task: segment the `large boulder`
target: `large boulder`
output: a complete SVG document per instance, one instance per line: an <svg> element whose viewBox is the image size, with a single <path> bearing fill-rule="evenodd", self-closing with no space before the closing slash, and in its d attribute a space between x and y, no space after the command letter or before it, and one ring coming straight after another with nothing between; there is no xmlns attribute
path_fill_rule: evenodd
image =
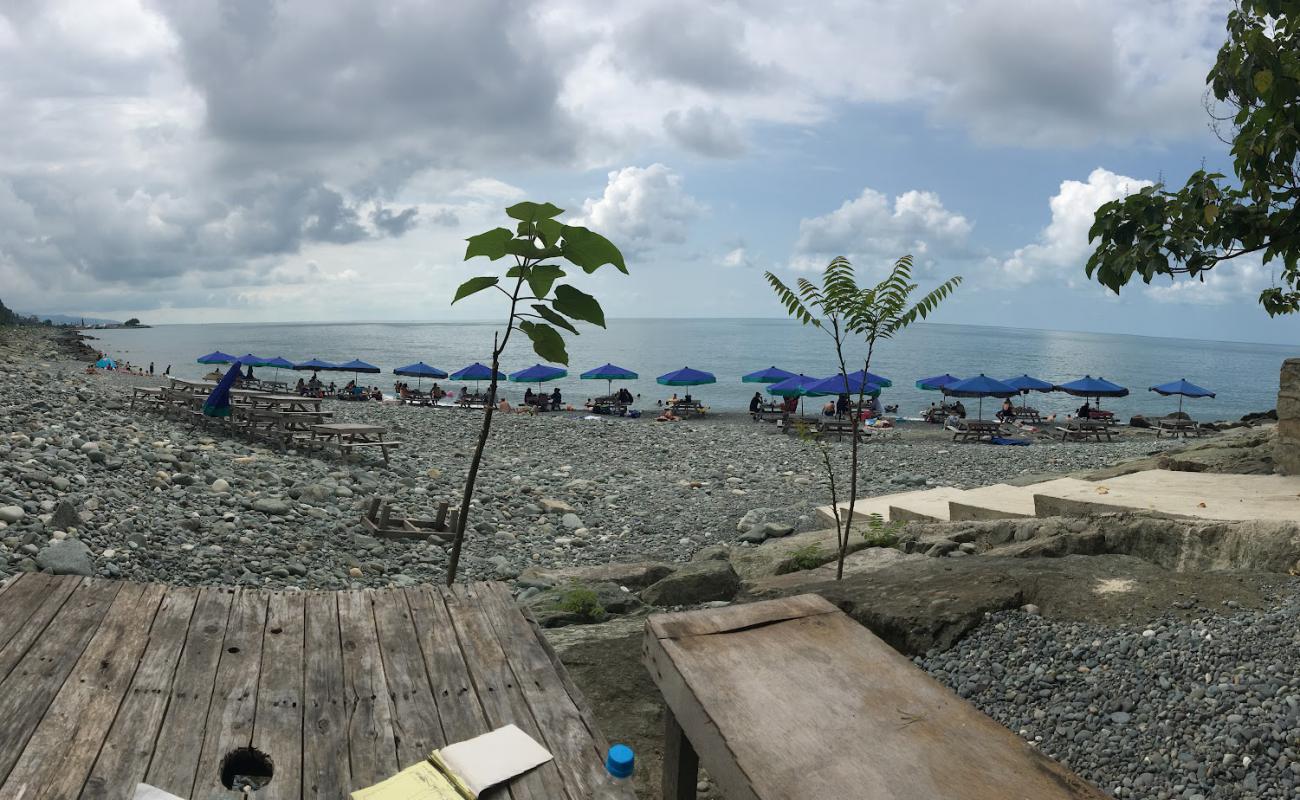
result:
<svg viewBox="0 0 1300 800"><path fill-rule="evenodd" d="M569 583L587 584L598 583L610 583L636 591L655 583L673 572L676 565L654 561L633 562L559 568L531 567L523 571L516 580L520 586L546 588Z"/></svg>
<svg viewBox="0 0 1300 800"><path fill-rule="evenodd" d="M707 560L685 563L675 572L641 591L641 599L650 604L660 606L673 606L690 605L712 601L727 601L732 599L740 589L740 578L729 562L717 560Z"/></svg>
<svg viewBox="0 0 1300 800"><path fill-rule="evenodd" d="M737 524L737 531L743 534L770 524L782 527L789 526L789 532L792 532L797 522L797 514L790 509L766 508L755 508L743 515Z"/></svg>
<svg viewBox="0 0 1300 800"><path fill-rule="evenodd" d="M50 524L54 529L66 530L80 527L84 524L81 517L71 502L67 500L61 500L57 505L51 518Z"/></svg>
<svg viewBox="0 0 1300 800"><path fill-rule="evenodd" d="M90 576L94 574L94 563L89 549L82 541L75 539L55 540L40 550L35 557L36 563L39 568L57 575L75 575Z"/></svg>

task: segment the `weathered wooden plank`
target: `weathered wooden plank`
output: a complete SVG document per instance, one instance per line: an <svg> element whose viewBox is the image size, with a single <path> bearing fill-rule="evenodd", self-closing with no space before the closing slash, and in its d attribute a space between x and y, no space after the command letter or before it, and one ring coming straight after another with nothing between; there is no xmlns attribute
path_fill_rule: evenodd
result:
<svg viewBox="0 0 1300 800"><path fill-rule="evenodd" d="M94 634L122 584L113 582L82 579L37 639L0 684L0 754L0 778L7 778L32 733Z"/></svg>
<svg viewBox="0 0 1300 800"><path fill-rule="evenodd" d="M302 795L304 630L305 597L300 593L275 593L270 596L267 613L252 746L270 757L274 768L272 780L256 796L269 800L298 800Z"/></svg>
<svg viewBox="0 0 1300 800"><path fill-rule="evenodd" d="M304 799L331 800L347 796L351 785L351 777L347 746L347 711L344 699L343 664L336 593L310 594L306 599L305 628L305 651L308 655L304 667L303 795Z"/></svg>
<svg viewBox="0 0 1300 800"><path fill-rule="evenodd" d="M842 612L825 612L818 602L777 600L763 603L749 615L763 622L737 626L737 614L724 614L725 623L709 622L712 611L696 612L703 624L664 626L653 616L647 623L646 662L657 685L720 792L731 800L766 800L795 797L853 797L865 800L927 800L938 797L971 800L1029 796L1038 800L1100 800L1104 795L965 702ZM676 638L665 638L655 633L676 628ZM681 630L707 630L703 635L682 635ZM869 743L870 758L860 757L863 743Z"/></svg>
<svg viewBox="0 0 1300 800"><path fill-rule="evenodd" d="M82 793L82 800L112 800L130 796L136 784L144 780L172 689L181 653L199 595L198 589L186 587L169 587L150 630L148 643L127 693L96 760Z"/></svg>
<svg viewBox="0 0 1300 800"><path fill-rule="evenodd" d="M0 649L6 645L14 634L18 632L46 598L52 583L59 579L40 573L22 574L0 587L0 629Z"/></svg>
<svg viewBox="0 0 1300 800"><path fill-rule="evenodd" d="M240 590L235 594L223 642L205 730L204 741L192 792L185 796L198 800L209 798L229 798L229 791L222 785L220 771L224 760L232 751L250 746L257 705L258 681L261 667L262 643L266 619L268 598L265 593L249 590Z"/></svg>
<svg viewBox="0 0 1300 800"><path fill-rule="evenodd" d="M761 602L728 606L712 610L709 615L700 615L694 612L683 612L656 614L649 618L648 624L658 638L674 638L705 635L777 623L787 619L801 618L826 613L836 613L838 609L820 596L809 594L786 598L778 603Z"/></svg>
<svg viewBox="0 0 1300 800"><path fill-rule="evenodd" d="M363 788L393 775L399 768L393 734L393 714L383 662L379 647L370 592L351 591L338 593L340 638L343 654L345 697L348 719L347 730L348 748L353 789Z"/></svg>
<svg viewBox="0 0 1300 800"><path fill-rule="evenodd" d="M665 736L662 769L662 785L664 797L673 800L696 800L697 794L699 761L698 756L671 711L665 712Z"/></svg>
<svg viewBox="0 0 1300 800"><path fill-rule="evenodd" d="M401 589L376 591L372 597L379 644L393 712L394 737L398 763L404 767L426 758L432 750L445 745L441 723L405 594Z"/></svg>
<svg viewBox="0 0 1300 800"><path fill-rule="evenodd" d="M489 727L468 672L455 630L440 591L433 587L415 587L405 591L416 631L416 638L424 659L436 703L445 741L453 744L489 731Z"/></svg>
<svg viewBox="0 0 1300 800"><path fill-rule="evenodd" d="M194 786L198 758L203 746L204 726L212 703L216 674L234 595L230 589L201 589L175 672L170 696L146 775L146 783L186 798Z"/></svg>
<svg viewBox="0 0 1300 800"><path fill-rule="evenodd" d="M48 580L32 579L29 585L39 589L38 604L20 625L16 627L0 651L0 680L4 679L20 661L45 630L49 623L64 605L81 582L79 577L54 578L42 575ZM28 584L30 576L22 582Z"/></svg>
<svg viewBox="0 0 1300 800"><path fill-rule="evenodd" d="M485 583L472 586L497 638L543 737L542 742L555 757L555 765L562 775L567 789L575 797L591 797L604 776L603 755L595 740L594 726L590 728L578 705L570 694L535 630L523 616L504 584Z"/></svg>
<svg viewBox="0 0 1300 800"><path fill-rule="evenodd" d="M444 598L453 621L465 660L478 697L492 729L512 723L541 743L545 740L531 712L484 609L476 587L457 585ZM515 799L534 798L553 800L570 796L555 762L549 762L511 781L510 790Z"/></svg>
<svg viewBox="0 0 1300 800"><path fill-rule="evenodd" d="M126 584L120 589L94 635L30 738L24 751L0 790L0 796L48 800L72 797L79 795L138 665L165 590L161 585Z"/></svg>

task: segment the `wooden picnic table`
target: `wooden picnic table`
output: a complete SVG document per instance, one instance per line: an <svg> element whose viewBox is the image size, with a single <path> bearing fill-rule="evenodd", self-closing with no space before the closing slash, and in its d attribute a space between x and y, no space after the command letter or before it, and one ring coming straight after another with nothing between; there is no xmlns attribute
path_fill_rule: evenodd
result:
<svg viewBox="0 0 1300 800"><path fill-rule="evenodd" d="M1204 434L1199 424L1194 420L1176 417L1165 417L1155 420L1156 435L1159 439L1165 432L1172 436L1181 436L1185 438L1192 436L1200 437Z"/></svg>
<svg viewBox="0 0 1300 800"><path fill-rule="evenodd" d="M606 744L585 704L542 634L515 606L506 587L496 583L336 592L273 592L225 587L184 587L32 573L0 586L0 797L128 799L141 781L186 798L245 798L219 782L224 758L239 748L255 748L274 764L270 782L252 796L274 800L341 799L426 757L431 750L514 723L554 754L555 759L482 796L487 800L586 800L600 776Z"/></svg>
<svg viewBox="0 0 1300 800"><path fill-rule="evenodd" d="M1056 431L1060 433L1060 441L1082 441L1093 436L1099 443L1104 435L1106 441L1113 441L1113 434L1110 426L1106 421L1077 419L1068 422L1063 426L1057 426Z"/></svg>
<svg viewBox="0 0 1300 800"><path fill-rule="evenodd" d="M389 464L389 449L400 446L401 441L384 441L386 430L383 426L353 423L310 424L309 429L315 442L328 443L332 438L346 461L352 449L359 447L379 447L386 465Z"/></svg>
<svg viewBox="0 0 1300 800"><path fill-rule="evenodd" d="M985 436L997 436L1001 434L1001 423L992 420L968 419L960 422L956 427L949 425L946 429L953 432L953 441L979 441Z"/></svg>
<svg viewBox="0 0 1300 800"><path fill-rule="evenodd" d="M652 615L645 623L644 662L667 705L663 787L667 800L692 800L696 795L697 767L702 764L727 800L1009 800L1102 800L1105 795L934 680L876 636L818 595L803 596L707 610Z"/></svg>

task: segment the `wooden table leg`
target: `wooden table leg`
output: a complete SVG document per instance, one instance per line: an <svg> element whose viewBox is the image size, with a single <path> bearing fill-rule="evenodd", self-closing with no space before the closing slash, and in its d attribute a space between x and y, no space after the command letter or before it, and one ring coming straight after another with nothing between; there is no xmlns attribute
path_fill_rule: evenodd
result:
<svg viewBox="0 0 1300 800"><path fill-rule="evenodd" d="M665 708L665 743L663 757L663 772L662 783L664 800L695 800L698 775L698 757L692 745L677 722L671 709Z"/></svg>

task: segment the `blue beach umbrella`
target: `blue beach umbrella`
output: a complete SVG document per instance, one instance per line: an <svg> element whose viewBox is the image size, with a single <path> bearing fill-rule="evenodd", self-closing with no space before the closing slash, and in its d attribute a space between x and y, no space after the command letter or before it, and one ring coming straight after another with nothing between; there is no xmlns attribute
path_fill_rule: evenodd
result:
<svg viewBox="0 0 1300 800"><path fill-rule="evenodd" d="M418 381L418 386L422 388L422 381L424 377L429 377L432 379L444 379L448 377L448 373L444 371L428 365L423 362L416 362L412 364L394 369L393 373L400 376L411 377L417 377Z"/></svg>
<svg viewBox="0 0 1300 800"><path fill-rule="evenodd" d="M220 351L216 351L202 356L196 359L197 363L206 364L227 364L237 360L235 357Z"/></svg>
<svg viewBox="0 0 1300 800"><path fill-rule="evenodd" d="M747 383L777 383L797 376L794 373L772 366L771 367L747 374L742 377L742 382Z"/></svg>
<svg viewBox="0 0 1300 800"><path fill-rule="evenodd" d="M711 373L686 367L682 369L667 373L656 378L658 384L670 386L690 386L716 383L716 377Z"/></svg>
<svg viewBox="0 0 1300 800"><path fill-rule="evenodd" d="M847 379L842 375L835 375L815 381L804 388L805 395L810 396L853 395L864 394L872 396L878 396L882 387L880 385L868 382L864 384L860 375L849 375Z"/></svg>
<svg viewBox="0 0 1300 800"><path fill-rule="evenodd" d="M1101 378L1086 377L1070 382L1056 385L1053 390L1064 392L1071 395L1088 398L1093 397L1097 398L1099 407L1101 397L1117 398L1126 396L1130 393L1128 389Z"/></svg>
<svg viewBox="0 0 1300 800"><path fill-rule="evenodd" d="M945 374L922 379L915 382L915 388L926 391L941 391L951 384L962 380L955 376L945 373Z"/></svg>
<svg viewBox="0 0 1300 800"><path fill-rule="evenodd" d="M859 370L848 374L850 379L862 380L865 376L866 381L870 384L874 384L878 387L885 388L893 386L893 382L888 378L871 373Z"/></svg>
<svg viewBox="0 0 1300 800"><path fill-rule="evenodd" d="M314 358L300 363L292 365L292 369L302 371L313 371L330 370L335 369L337 365L333 363Z"/></svg>
<svg viewBox="0 0 1300 800"><path fill-rule="evenodd" d="M108 357L102 357L95 364L96 368L112 369L116 369L116 361Z"/></svg>
<svg viewBox="0 0 1300 800"><path fill-rule="evenodd" d="M1178 412L1182 412L1183 397L1197 398L1207 397L1215 399L1216 393L1191 383L1184 379L1180 380L1156 386L1150 387L1149 391L1155 392L1163 396L1179 395L1180 399Z"/></svg>
<svg viewBox="0 0 1300 800"><path fill-rule="evenodd" d="M251 353L239 356L234 359L239 361L246 366L267 366L269 359L254 355Z"/></svg>
<svg viewBox="0 0 1300 800"><path fill-rule="evenodd" d="M1019 390L1005 383L981 374L980 375L950 384L944 390L946 394L959 397L974 398L979 398L979 418L982 418L982 401L984 397L995 397L1008 398L1019 394Z"/></svg>
<svg viewBox="0 0 1300 800"><path fill-rule="evenodd" d="M784 397L799 397L801 413L802 415L802 398L806 395L808 387L818 382L818 379L799 374L785 380L767 386L765 391L769 394Z"/></svg>
<svg viewBox="0 0 1300 800"><path fill-rule="evenodd" d="M1031 391L1046 392L1050 392L1054 390L1054 385L1049 382L1032 377L1025 374L1002 381L1006 384L1015 388L1020 392L1026 394Z"/></svg>
<svg viewBox="0 0 1300 800"><path fill-rule="evenodd" d="M612 394L612 380L635 380L640 376L636 372L608 363L601 366L585 372L579 377L584 380L607 380L607 394Z"/></svg>
<svg viewBox="0 0 1300 800"><path fill-rule="evenodd" d="M202 410L203 415L214 417L229 417L231 413L229 393L234 383L241 375L241 361L235 360L230 368L205 401Z"/></svg>
<svg viewBox="0 0 1300 800"><path fill-rule="evenodd" d="M351 371L358 374L362 372L376 374L381 372L380 368L358 359L355 359L351 361L335 365L332 369L336 371Z"/></svg>
<svg viewBox="0 0 1300 800"><path fill-rule="evenodd" d="M474 382L476 394L478 391L478 383L484 380L492 380L493 374L491 368L479 362L475 363L451 374L450 380L461 382ZM506 380L506 375L498 371L496 375L497 381Z"/></svg>
<svg viewBox="0 0 1300 800"><path fill-rule="evenodd" d="M547 381L560 379L567 376L567 370L560 368L542 364L537 364L509 375L509 380L513 382L522 382L529 383L534 382L541 383Z"/></svg>
<svg viewBox="0 0 1300 800"><path fill-rule="evenodd" d="M294 365L291 361L279 356L265 359L261 366L271 367L275 369L275 376L278 380L278 371L281 369L293 369Z"/></svg>

